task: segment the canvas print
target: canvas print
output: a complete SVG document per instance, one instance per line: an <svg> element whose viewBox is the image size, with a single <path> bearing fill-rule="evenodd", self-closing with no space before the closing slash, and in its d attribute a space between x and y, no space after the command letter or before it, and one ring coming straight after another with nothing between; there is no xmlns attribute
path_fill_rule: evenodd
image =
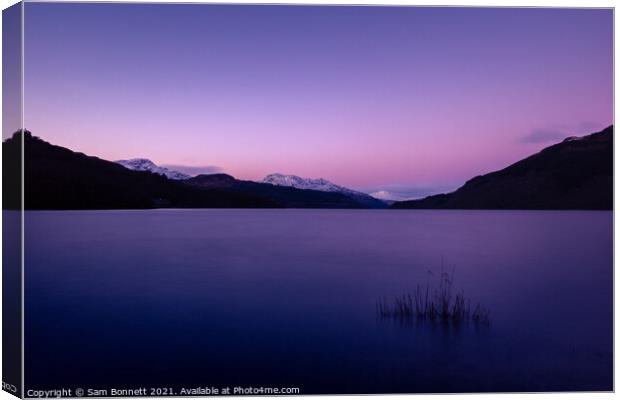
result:
<svg viewBox="0 0 620 400"><path fill-rule="evenodd" d="M74 3L23 2L3 10L3 390L23 398L76 397L613 391L613 9L207 4Z"/></svg>

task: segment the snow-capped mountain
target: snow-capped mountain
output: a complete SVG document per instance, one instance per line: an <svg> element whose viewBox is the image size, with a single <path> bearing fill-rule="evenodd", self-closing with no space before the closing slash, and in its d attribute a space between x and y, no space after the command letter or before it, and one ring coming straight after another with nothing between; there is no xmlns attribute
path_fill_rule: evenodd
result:
<svg viewBox="0 0 620 400"><path fill-rule="evenodd" d="M329 181L322 178L316 179L304 178L294 175L287 175L277 173L266 176L260 183L266 183L278 186L284 186L302 189L315 190L327 192L338 192L342 193L369 196L365 193L355 191L342 186L337 185Z"/></svg>
<svg viewBox="0 0 620 400"><path fill-rule="evenodd" d="M286 175L278 173L274 173L265 177L260 183L269 184L277 186L292 187L292 188L301 189L340 193L349 197L353 198L361 203L374 208L378 208L385 207L386 203L378 199L372 197L366 193L353 190L333 183L323 178L316 179L304 178L294 175Z"/></svg>
<svg viewBox="0 0 620 400"><path fill-rule="evenodd" d="M190 178L190 176L177 171L171 170L167 168L158 166L150 160L141 158L133 158L135 159L123 160L114 161L128 169L139 171L148 171L162 175L163 175L170 179L177 180L182 180Z"/></svg>
<svg viewBox="0 0 620 400"><path fill-rule="evenodd" d="M385 201L402 201L411 199L410 197L404 196L400 194L383 190L379 191L371 193L370 192L370 196L374 197L374 198Z"/></svg>

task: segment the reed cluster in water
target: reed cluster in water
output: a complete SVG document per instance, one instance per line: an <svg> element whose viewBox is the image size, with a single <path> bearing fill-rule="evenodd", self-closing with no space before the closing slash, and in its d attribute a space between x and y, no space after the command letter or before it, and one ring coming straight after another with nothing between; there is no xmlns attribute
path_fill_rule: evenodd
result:
<svg viewBox="0 0 620 400"><path fill-rule="evenodd" d="M418 284L413 294L409 293L398 296L391 302L385 297L376 303L377 314L382 317L401 318L414 318L436 322L455 323L470 321L487 325L490 324L490 310L479 303L472 309L470 300L465 298L463 291L455 293L453 289L454 277L454 271L451 276L442 269L438 287L431 292L430 281L424 290Z"/></svg>

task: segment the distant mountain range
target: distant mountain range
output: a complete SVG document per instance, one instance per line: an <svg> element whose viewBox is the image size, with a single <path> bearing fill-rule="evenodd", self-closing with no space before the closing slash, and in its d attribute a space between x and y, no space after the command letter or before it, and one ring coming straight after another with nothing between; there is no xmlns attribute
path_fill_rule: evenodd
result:
<svg viewBox="0 0 620 400"><path fill-rule="evenodd" d="M19 174L22 137L24 144L24 178L25 208L30 209L129 209L152 208L339 208L352 208L387 207L385 203L377 201L372 204L342 193L284 187L269 184L238 180L229 175L222 174L200 175L182 180L168 178L166 172L147 160L128 164L131 168L109 161L90 156L48 143L26 131L18 133L3 142L3 179L6 190L3 199L4 208L17 209L21 207Z"/></svg>
<svg viewBox="0 0 620 400"><path fill-rule="evenodd" d="M372 196L337 185L324 179L306 179L293 175L271 174L259 182L239 180L227 174L198 175L193 177L159 166L147 159L122 160L113 162L90 156L48 143L26 131L18 133L3 142L3 204L6 209L20 209L22 135L24 144L24 178L25 208L30 209L112 209L169 208L387 208L387 203ZM426 208L449 209L613 209L613 126L602 131L580 138L569 138L502 170L473 178L455 192L431 196L419 200L399 201L390 206L394 209L413 209ZM372 195L382 197L390 194L379 192Z"/></svg>
<svg viewBox="0 0 620 400"><path fill-rule="evenodd" d="M190 186L205 189L216 189L242 193L252 194L292 208L387 208L387 204L367 196L359 196L354 193L308 189L302 189L290 186L283 186L259 182L239 180L227 174L212 174L208 175L199 175L181 182Z"/></svg>
<svg viewBox="0 0 620 400"><path fill-rule="evenodd" d="M252 184L255 183L306 190L335 193L340 193L354 200L365 208L385 208L388 204L365 193L353 190L333 183L322 178L316 179L304 178L294 175L285 175L277 173L271 174L258 182L238 180L227 174L219 174L199 175L193 178L188 175L157 165L149 159L137 158L128 160L118 160L117 163L131 170L152 172L174 180L182 180L193 186L212 188L216 186L220 188L225 187L230 190L241 192L260 191L265 195L269 194L278 197L275 193L293 193L289 191L270 188Z"/></svg>
<svg viewBox="0 0 620 400"><path fill-rule="evenodd" d="M390 208L403 209L575 209L608 210L613 209L613 125L601 131L582 137L572 137L549 147L504 169L471 179L462 187L451 193L430 196L422 199L394 203Z"/></svg>
<svg viewBox="0 0 620 400"><path fill-rule="evenodd" d="M166 176L167 178L175 180L182 180L190 178L190 176L186 174L163 167L161 167L152 162L151 160L143 158L133 158L135 159L124 160L120 160L114 161L117 163L131 170L140 171L147 171Z"/></svg>

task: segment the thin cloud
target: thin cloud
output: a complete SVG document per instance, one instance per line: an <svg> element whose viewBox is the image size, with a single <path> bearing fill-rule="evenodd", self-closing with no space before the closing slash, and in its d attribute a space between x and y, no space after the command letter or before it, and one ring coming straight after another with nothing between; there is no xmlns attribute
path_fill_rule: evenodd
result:
<svg viewBox="0 0 620 400"><path fill-rule="evenodd" d="M520 142L525 143L539 143L558 142L571 135L559 130L549 129L535 129L525 136L520 139Z"/></svg>
<svg viewBox="0 0 620 400"><path fill-rule="evenodd" d="M591 121L582 121L572 125L564 124L551 125L551 127L534 129L527 135L519 139L519 142L524 143L554 143L559 142L568 137L573 136L581 136L589 134L602 129L599 123Z"/></svg>
<svg viewBox="0 0 620 400"><path fill-rule="evenodd" d="M592 133L598 130L602 129L598 123L591 121L583 121L578 124L578 127L580 131L584 132L584 134Z"/></svg>

